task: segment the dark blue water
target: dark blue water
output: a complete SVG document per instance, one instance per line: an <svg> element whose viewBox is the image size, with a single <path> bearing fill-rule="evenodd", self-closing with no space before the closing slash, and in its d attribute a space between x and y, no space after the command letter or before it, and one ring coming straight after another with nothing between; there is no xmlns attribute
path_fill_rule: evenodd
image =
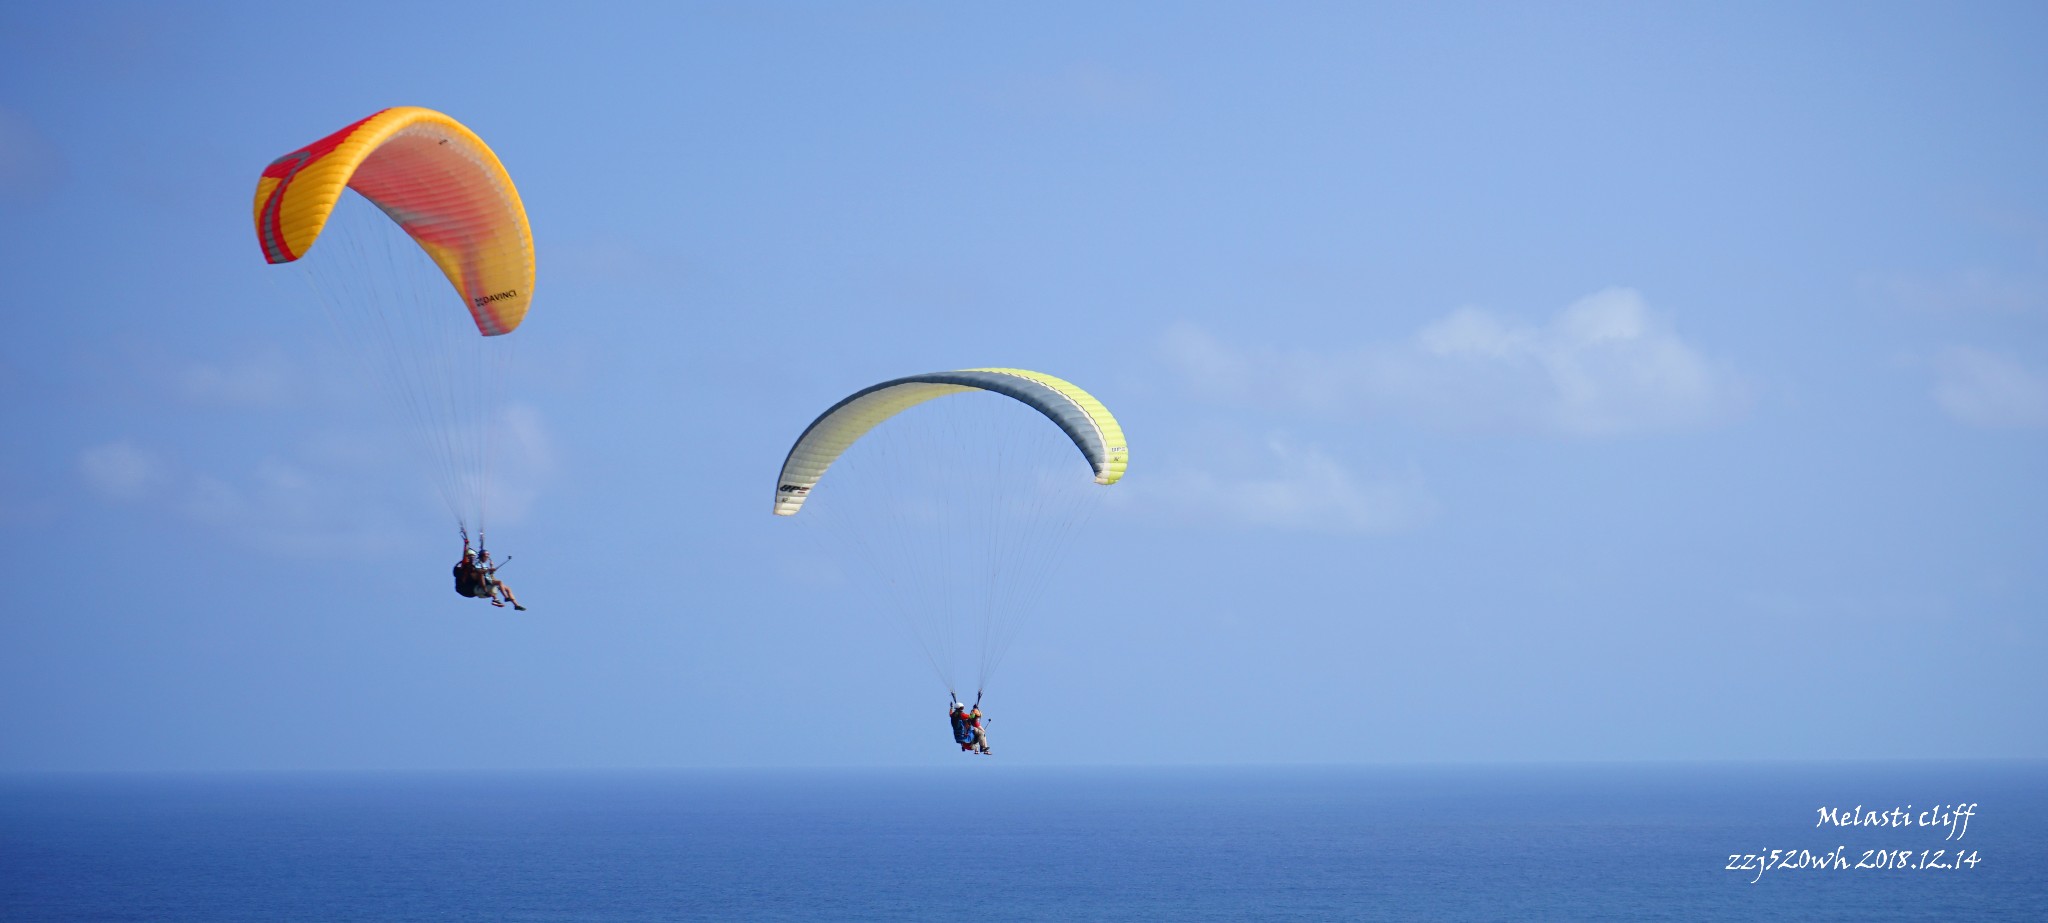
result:
<svg viewBox="0 0 2048 923"><path fill-rule="evenodd" d="M577 774L0 776L0 919L40 921L1239 920L1841 920L2048 920L2048 766L2039 763L1557 766L1306 769L1044 770L973 764L955 770L690 772ZM1854 864L1866 849L1974 851L1974 868L1789 870L1727 871L1731 854L1840 847ZM1958 803L1978 805L1960 842L1940 828L1815 828L1817 807L1930 807Z"/></svg>

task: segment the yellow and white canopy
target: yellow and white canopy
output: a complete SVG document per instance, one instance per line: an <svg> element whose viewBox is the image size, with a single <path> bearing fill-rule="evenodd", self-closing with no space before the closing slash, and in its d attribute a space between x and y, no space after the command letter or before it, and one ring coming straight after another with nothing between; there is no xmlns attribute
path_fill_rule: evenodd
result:
<svg viewBox="0 0 2048 923"><path fill-rule="evenodd" d="M978 389L1014 398L1045 415L1066 433L1092 468L1097 485L1115 484L1127 467L1128 451L1123 431L1106 407L1085 391L1069 382L1043 373L1019 369L985 368L915 375L886 381L863 389L839 401L813 421L790 449L778 478L773 512L782 517L796 514L827 469L854 443L882 422L911 407L944 396Z"/></svg>

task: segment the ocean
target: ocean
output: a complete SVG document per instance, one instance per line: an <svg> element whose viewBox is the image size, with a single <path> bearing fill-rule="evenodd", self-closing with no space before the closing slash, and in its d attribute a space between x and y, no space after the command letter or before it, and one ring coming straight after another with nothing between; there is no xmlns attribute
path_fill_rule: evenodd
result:
<svg viewBox="0 0 2048 923"><path fill-rule="evenodd" d="M1006 767L993 758L942 769L503 773L20 774L0 776L0 919L32 921L1051 921L1742 921L2048 921L2048 766L2038 762L1657 764L1068 769Z"/></svg>

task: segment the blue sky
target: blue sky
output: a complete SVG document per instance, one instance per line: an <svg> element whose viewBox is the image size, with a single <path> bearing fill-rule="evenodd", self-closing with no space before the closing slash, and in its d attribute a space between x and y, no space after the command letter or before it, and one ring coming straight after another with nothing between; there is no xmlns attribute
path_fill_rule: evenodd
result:
<svg viewBox="0 0 2048 923"><path fill-rule="evenodd" d="M1034 764L2048 756L2048 490L2048 120L2048 13L2036 4L1076 5L364 5L46 4L0 12L0 501L0 769L473 768L912 764L949 759L930 672L864 593L813 574L807 548L768 513L768 485L788 443L820 408L857 387L901 374L990 364L1043 369L1087 386L1123 419L1133 460L1060 583L1077 600L1032 620L1003 666L1002 759ZM374 398L351 379L322 318L263 262L248 224L254 177L273 158L385 105L442 109L485 136L521 185L542 266L509 409L523 428L505 464L520 505L492 533L531 612L515 618L449 594L450 528Z"/></svg>

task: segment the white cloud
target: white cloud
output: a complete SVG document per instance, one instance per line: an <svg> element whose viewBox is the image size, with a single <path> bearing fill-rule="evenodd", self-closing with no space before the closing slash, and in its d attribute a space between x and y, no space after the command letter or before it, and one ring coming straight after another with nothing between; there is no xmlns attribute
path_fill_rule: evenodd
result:
<svg viewBox="0 0 2048 923"><path fill-rule="evenodd" d="M2048 308L2048 285L2037 275L2018 274L1973 267L1942 277L1896 276L1867 278L1864 285L1900 304L1916 310L1943 313L2036 314Z"/></svg>
<svg viewBox="0 0 2048 923"><path fill-rule="evenodd" d="M1634 291L1617 287L1581 299L1541 326L1521 323L1478 309L1461 309L1424 327L1406 341L1340 350L1239 348L1191 325L1177 325L1165 335L1164 352L1198 391L1226 401L1333 415L1406 417L1444 426L1531 430L1589 435L1704 426L1732 417L1744 401L1739 380L1682 340Z"/></svg>
<svg viewBox="0 0 2048 923"><path fill-rule="evenodd" d="M524 405L509 405L499 413L496 423L500 434L493 462L489 498L491 522L509 524L523 520L540 494L542 485L555 468L555 458L551 440L543 419L536 409Z"/></svg>
<svg viewBox="0 0 2048 923"><path fill-rule="evenodd" d="M78 464L80 473L91 488L105 498L124 501L143 499L169 480L166 466L155 454L144 450L127 441L118 441L85 449L80 454Z"/></svg>
<svg viewBox="0 0 2048 923"><path fill-rule="evenodd" d="M1975 426L2007 428L2048 426L2048 374L2031 368L2011 358L1967 347L1952 347L1941 352L1934 361L1937 380L1934 391L1936 400L1943 410L1958 421Z"/></svg>
<svg viewBox="0 0 2048 923"><path fill-rule="evenodd" d="M1091 62L1081 62L1069 66L1038 85L1050 96L1062 96L1090 108L1106 111L1121 111L1141 108L1151 104L1159 93L1157 81L1139 75L1118 71Z"/></svg>
<svg viewBox="0 0 2048 923"><path fill-rule="evenodd" d="M257 523L299 523L319 516L321 495L306 473L294 465L275 459L264 459L243 478L233 481L209 475L193 475L183 491L182 509L198 521L244 528Z"/></svg>
<svg viewBox="0 0 2048 923"><path fill-rule="evenodd" d="M27 118L12 110L0 109L0 199L36 200L46 197L63 176L63 160L58 151Z"/></svg>
<svg viewBox="0 0 2048 923"><path fill-rule="evenodd" d="M178 377L179 388L186 398L202 404L216 404L240 407L274 407L286 405L292 387L291 364L281 352L274 349L226 363L201 363L187 366Z"/></svg>
<svg viewBox="0 0 2048 923"><path fill-rule="evenodd" d="M350 484L339 472L311 472L291 462L266 457L251 470L233 478L197 473L186 475L173 508L188 519L222 531L247 544L274 554L293 556L372 553L399 544L399 520L382 504L355 494L361 483Z"/></svg>
<svg viewBox="0 0 2048 923"><path fill-rule="evenodd" d="M1343 533L1391 532L1421 526L1434 516L1436 505L1418 474L1411 472L1390 476L1363 478L1318 448L1298 446L1283 438L1272 437L1250 458L1232 464L1222 459L1212 459L1232 469L1227 473L1186 469L1160 471L1123 483L1115 498L1119 505L1181 523L1217 523L1284 530Z"/></svg>
<svg viewBox="0 0 2048 923"><path fill-rule="evenodd" d="M78 471L92 490L109 500L142 504L267 552L289 556L370 554L400 544L403 529L431 519L439 510L425 467L395 461L414 456L364 433L314 433L296 447L233 470L202 470L170 463L156 453L125 440L86 449L79 454ZM501 525L524 519L555 464L545 422L533 408L513 406L501 412L489 496L490 525Z"/></svg>
<svg viewBox="0 0 2048 923"><path fill-rule="evenodd" d="M1117 70L1090 62L1077 62L1061 68L1014 81L995 90L996 101L1032 108L1098 115L1130 115L1154 107L1163 94L1159 81L1147 75Z"/></svg>
<svg viewBox="0 0 2048 923"><path fill-rule="evenodd" d="M559 244L549 251L550 272L581 280L620 281L635 281L653 277L660 272L673 272L679 260L657 258L636 242L620 237L605 236Z"/></svg>
<svg viewBox="0 0 2048 923"><path fill-rule="evenodd" d="M376 483L375 472L341 469L309 470L302 462L263 458L251 470L234 476L222 476L177 465L156 453L125 440L87 448L79 455L79 470L88 487L105 499L167 512L267 551L298 555L365 552L392 545L397 532L392 516L380 504L361 495L368 485Z"/></svg>

